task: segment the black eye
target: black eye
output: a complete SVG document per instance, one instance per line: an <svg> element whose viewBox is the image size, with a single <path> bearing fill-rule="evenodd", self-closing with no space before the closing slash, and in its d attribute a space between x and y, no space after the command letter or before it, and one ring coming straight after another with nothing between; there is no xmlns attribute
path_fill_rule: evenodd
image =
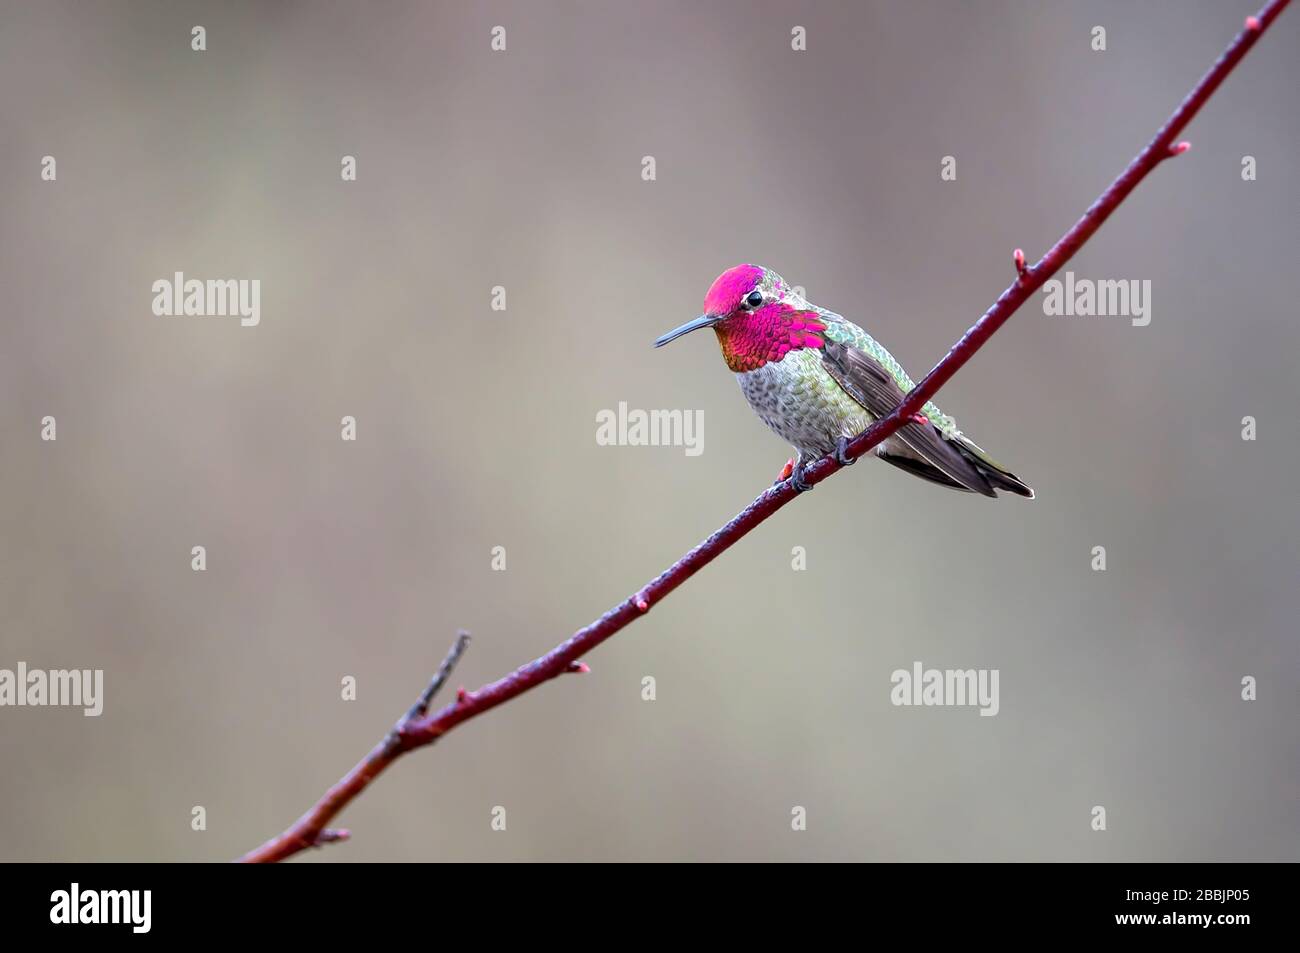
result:
<svg viewBox="0 0 1300 953"><path fill-rule="evenodd" d="M763 302L763 296L761 292L757 290L753 290L745 297L745 303L751 308L757 308L761 306Z"/></svg>

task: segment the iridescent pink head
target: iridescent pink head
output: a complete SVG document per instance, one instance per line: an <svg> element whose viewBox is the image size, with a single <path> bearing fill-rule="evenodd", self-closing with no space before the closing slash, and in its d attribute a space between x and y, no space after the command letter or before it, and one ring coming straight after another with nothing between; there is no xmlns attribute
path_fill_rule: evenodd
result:
<svg viewBox="0 0 1300 953"><path fill-rule="evenodd" d="M654 344L658 347L699 328L714 327L726 362L733 371L742 372L756 369L767 363L781 360L792 350L823 347L824 342L819 333L826 329L820 313L814 310L776 273L757 265L743 264L724 271L713 283L705 297L703 315L661 336Z"/></svg>
<svg viewBox="0 0 1300 953"><path fill-rule="evenodd" d="M711 286L704 300L704 314L722 317L732 314L740 308L746 297L757 292L760 296L767 273L763 267L750 264L742 264L729 269L717 277Z"/></svg>

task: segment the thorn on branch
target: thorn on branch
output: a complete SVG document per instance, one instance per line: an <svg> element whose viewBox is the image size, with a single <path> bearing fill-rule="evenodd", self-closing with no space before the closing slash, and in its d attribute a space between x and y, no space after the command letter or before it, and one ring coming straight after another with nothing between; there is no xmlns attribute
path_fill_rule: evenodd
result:
<svg viewBox="0 0 1300 953"><path fill-rule="evenodd" d="M586 674L590 673L591 669L586 663L579 661L574 661L569 663L566 671L570 673L579 674Z"/></svg>
<svg viewBox="0 0 1300 953"><path fill-rule="evenodd" d="M1168 153L1168 157L1175 157L1183 154L1190 150L1191 143L1185 140L1169 146Z"/></svg>
<svg viewBox="0 0 1300 953"><path fill-rule="evenodd" d="M465 704L469 698L469 693L463 685L457 688L457 704Z"/></svg>
<svg viewBox="0 0 1300 953"><path fill-rule="evenodd" d="M324 829L317 836L312 846L319 847L332 843L340 842L349 840L351 836L350 830L346 829Z"/></svg>
<svg viewBox="0 0 1300 953"><path fill-rule="evenodd" d="M912 415L912 421L918 425L925 426L930 423L929 418L923 413L918 413Z"/></svg>
<svg viewBox="0 0 1300 953"><path fill-rule="evenodd" d="M1016 248L1013 253L1013 260L1017 273L1019 282L1023 284L1028 276L1028 270L1025 255L1022 249Z"/></svg>
<svg viewBox="0 0 1300 953"><path fill-rule="evenodd" d="M1262 24L1258 17L1252 15L1245 18L1245 30L1252 32L1260 32L1262 28Z"/></svg>

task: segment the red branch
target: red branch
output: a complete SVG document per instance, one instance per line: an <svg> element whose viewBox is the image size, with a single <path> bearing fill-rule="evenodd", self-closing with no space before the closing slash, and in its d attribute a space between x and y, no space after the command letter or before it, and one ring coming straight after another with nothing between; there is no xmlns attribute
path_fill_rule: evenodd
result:
<svg viewBox="0 0 1300 953"><path fill-rule="evenodd" d="M327 829L326 825L370 784L379 773L405 752L434 742L458 725L564 673L587 670L578 660L644 613L799 494L788 480L765 491L740 513L644 587L555 648L504 677L473 691L459 690L457 700L428 715L428 702L465 646L462 637L419 702L374 749L287 830L241 858L244 862L276 862L321 844L347 838L347 832ZM851 460L863 455L911 419L1040 286L1073 256L1140 182L1163 160L1187 151L1188 145L1174 140L1291 0L1271 0L1257 16L1247 18L1245 27L1147 145L1058 242L1034 266L1025 267L1023 253L1016 249L1016 279L891 414L878 420L848 443L847 454ZM804 481L815 486L843 467L829 455L806 469Z"/></svg>

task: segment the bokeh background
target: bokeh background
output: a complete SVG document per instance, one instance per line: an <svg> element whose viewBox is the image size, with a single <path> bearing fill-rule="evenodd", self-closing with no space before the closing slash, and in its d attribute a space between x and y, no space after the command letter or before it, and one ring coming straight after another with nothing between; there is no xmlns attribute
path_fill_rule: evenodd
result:
<svg viewBox="0 0 1300 953"><path fill-rule="evenodd" d="M0 709L0 859L225 860L285 827L378 740L419 691L460 626L475 634L457 678L472 688L543 652L650 578L767 486L789 453L751 414L707 334L653 351L652 338L694 315L714 275L738 261L759 261L874 332L919 377L1009 283L1014 246L1038 257L1140 148L1240 27L1250 3L266 3L3 3L0 33L0 288L0 667L104 668L106 710ZM1194 150L1154 173L1070 265L1079 277L1150 279L1153 320L1045 317L1035 300L941 393L939 405L1040 492L1035 503L952 494L871 462L801 498L590 658L592 675L550 683L399 763L340 818L356 838L309 861L610 859L1295 860L1300 853L1300 653L1297 649L1297 180L1300 11L1285 14L1187 131ZM892 707L889 674L919 659L928 667L1000 669L1001 713ZM262 321L153 316L151 282L179 270L195 278L260 278ZM597 446L595 414L618 406L703 410L705 449ZM340 181L342 155L358 157L358 181ZM341 416L358 418L359 440L340 441ZM44 415L58 418L57 443L38 439ZM192 25L206 26L208 51L190 51ZM1258 701L1239 700L1244 675L1258 678ZM1242 182L1241 156L1257 157L1258 181ZM507 27L507 52L488 49L495 24ZM57 182L40 181L43 155L57 157ZM807 52L790 51L792 26L807 28ZM1106 806L1108 831L1089 829L1093 805ZM942 156L957 157L957 181L940 181ZM492 286L507 287L507 311L489 309ZM656 157L657 181L641 181L641 156ZM1107 28L1107 51L1090 50L1092 26ZM202 544L209 569L191 571L190 547ZM808 830L791 831L792 806L807 808ZM1108 571L1090 570L1095 545L1107 547ZM1241 440L1244 415L1258 418L1258 440ZM207 808L207 831L190 830L193 806ZM505 833L488 825L495 805L508 808ZM792 571L792 547L806 547L808 571Z"/></svg>

